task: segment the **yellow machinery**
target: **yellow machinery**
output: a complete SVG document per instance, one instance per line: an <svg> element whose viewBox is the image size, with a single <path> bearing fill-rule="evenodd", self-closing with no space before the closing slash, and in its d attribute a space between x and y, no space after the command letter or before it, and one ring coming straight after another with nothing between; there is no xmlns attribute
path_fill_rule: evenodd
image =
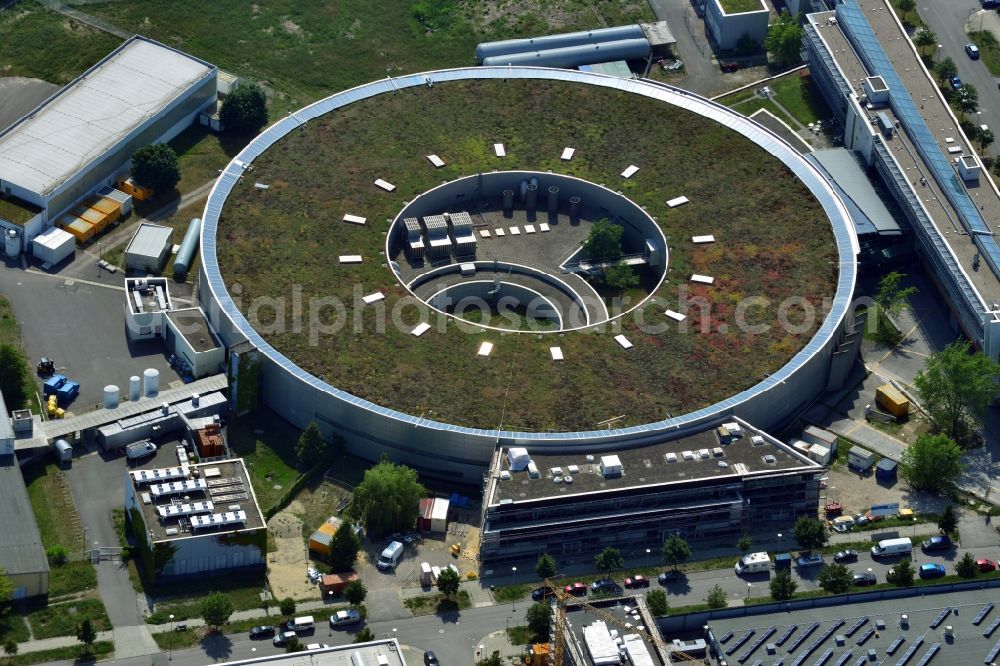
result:
<svg viewBox="0 0 1000 666"><path fill-rule="evenodd" d="M705 660L700 659L680 651L676 650L669 652L665 643L655 628L651 631L637 627L625 627L626 623L614 614L594 606L582 599L568 594L560 587L548 579L545 579L543 585L551 590L558 602L552 629L554 647L550 654L550 663L559 666L564 664L565 643L566 643L565 631L566 603L570 602L578 604L607 623L612 624L629 633L637 633L654 645L659 653L668 659L668 664L674 658L688 662L704 664Z"/></svg>

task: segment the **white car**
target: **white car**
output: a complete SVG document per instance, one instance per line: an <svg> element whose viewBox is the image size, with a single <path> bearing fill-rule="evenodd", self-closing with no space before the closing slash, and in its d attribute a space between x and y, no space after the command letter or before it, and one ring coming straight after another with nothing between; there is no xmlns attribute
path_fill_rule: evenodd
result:
<svg viewBox="0 0 1000 666"><path fill-rule="evenodd" d="M329 645L321 643L311 643L306 645L306 650L317 650L331 647Z"/></svg>
<svg viewBox="0 0 1000 666"><path fill-rule="evenodd" d="M310 567L307 571L307 576L310 582L315 584L319 581L322 575L316 568Z"/></svg>

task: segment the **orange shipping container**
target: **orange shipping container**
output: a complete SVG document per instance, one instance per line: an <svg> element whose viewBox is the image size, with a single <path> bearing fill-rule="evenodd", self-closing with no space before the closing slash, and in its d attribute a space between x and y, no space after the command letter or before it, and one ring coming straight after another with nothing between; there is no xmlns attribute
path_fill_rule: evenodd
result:
<svg viewBox="0 0 1000 666"><path fill-rule="evenodd" d="M121 215L121 204L107 197L103 197L91 202L90 207L103 213L110 224L117 221Z"/></svg>
<svg viewBox="0 0 1000 666"><path fill-rule="evenodd" d="M83 243L87 242L96 234L92 224L73 215L67 215L60 219L58 226L68 232L76 238L78 242Z"/></svg>

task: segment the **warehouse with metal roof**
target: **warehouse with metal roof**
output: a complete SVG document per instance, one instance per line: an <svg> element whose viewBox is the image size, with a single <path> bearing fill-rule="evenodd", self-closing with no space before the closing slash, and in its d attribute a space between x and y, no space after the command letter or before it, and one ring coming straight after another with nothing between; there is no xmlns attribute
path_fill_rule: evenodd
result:
<svg viewBox="0 0 1000 666"><path fill-rule="evenodd" d="M148 144L170 140L197 119L199 113L216 102L216 66L144 37L136 35L123 44L0 134L0 195L8 201L41 207L41 223L47 222L101 186L110 184L128 167L134 150Z"/></svg>

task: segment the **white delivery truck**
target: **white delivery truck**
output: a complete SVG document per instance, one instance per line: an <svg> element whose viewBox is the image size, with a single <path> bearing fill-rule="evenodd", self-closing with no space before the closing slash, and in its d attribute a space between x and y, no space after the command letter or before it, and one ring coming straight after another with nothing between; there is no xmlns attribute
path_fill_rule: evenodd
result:
<svg viewBox="0 0 1000 666"><path fill-rule="evenodd" d="M745 555L735 564L735 571L737 575L767 572L771 569L771 561L769 555L765 552L758 552Z"/></svg>
<svg viewBox="0 0 1000 666"><path fill-rule="evenodd" d="M899 555L910 554L913 546L910 538L906 537L896 538L883 540L871 548L871 553L873 557L889 557Z"/></svg>
<svg viewBox="0 0 1000 666"><path fill-rule="evenodd" d="M377 569L384 571L391 571L397 566L402 557L404 549L404 543L397 541L392 541L381 553L377 561Z"/></svg>

